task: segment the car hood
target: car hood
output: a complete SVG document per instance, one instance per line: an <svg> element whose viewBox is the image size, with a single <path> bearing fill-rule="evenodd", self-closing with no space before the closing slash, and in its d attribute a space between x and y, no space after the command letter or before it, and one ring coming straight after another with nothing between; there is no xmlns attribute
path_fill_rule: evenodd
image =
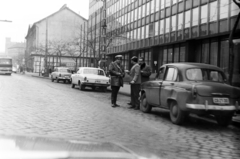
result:
<svg viewBox="0 0 240 159"><path fill-rule="evenodd" d="M89 74L85 74L83 75L89 79L94 79L105 80L109 80L109 77L97 75Z"/></svg>
<svg viewBox="0 0 240 159"><path fill-rule="evenodd" d="M73 158L71 159L78 158L106 158L119 159L117 158L126 159L142 159L151 158L155 159L160 158L155 155L151 154L152 155L146 154L151 157L145 157L138 155L129 149L125 147L118 144L107 142L86 141L77 139L48 138L44 137L24 136L20 136L0 135L0 158L11 159L9 158L20 159L60 159L58 158L64 159Z"/></svg>
<svg viewBox="0 0 240 159"><path fill-rule="evenodd" d="M229 85L224 83L212 82L201 82L203 83L196 84L197 91L200 96L229 96L231 98L240 98L240 89Z"/></svg>

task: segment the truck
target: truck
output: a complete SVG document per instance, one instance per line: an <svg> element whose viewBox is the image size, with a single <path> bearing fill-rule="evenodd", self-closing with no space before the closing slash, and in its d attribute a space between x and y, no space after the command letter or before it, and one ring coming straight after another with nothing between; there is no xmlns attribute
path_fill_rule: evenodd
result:
<svg viewBox="0 0 240 159"><path fill-rule="evenodd" d="M0 74L2 74L11 75L12 73L12 58L10 57L0 57Z"/></svg>

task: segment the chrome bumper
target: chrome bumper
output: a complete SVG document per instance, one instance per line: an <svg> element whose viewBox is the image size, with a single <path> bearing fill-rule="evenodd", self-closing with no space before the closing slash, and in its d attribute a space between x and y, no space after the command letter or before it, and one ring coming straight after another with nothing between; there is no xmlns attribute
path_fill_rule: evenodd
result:
<svg viewBox="0 0 240 159"><path fill-rule="evenodd" d="M190 109L201 110L217 110L222 111L220 110L232 111L236 111L240 109L238 105L233 106L235 105L212 105L204 104L206 105L202 104L186 104L186 107Z"/></svg>

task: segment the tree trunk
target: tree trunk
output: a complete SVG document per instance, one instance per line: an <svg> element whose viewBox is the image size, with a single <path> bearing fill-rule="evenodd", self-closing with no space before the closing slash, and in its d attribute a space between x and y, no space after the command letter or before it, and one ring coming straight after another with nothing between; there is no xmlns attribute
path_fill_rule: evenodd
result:
<svg viewBox="0 0 240 159"><path fill-rule="evenodd" d="M233 36L236 30L237 26L239 22L240 17L240 13L239 12L237 19L231 32L229 38L229 53L230 57L229 64L230 62L229 71L229 81L230 85L233 85L233 81L234 67L234 49Z"/></svg>

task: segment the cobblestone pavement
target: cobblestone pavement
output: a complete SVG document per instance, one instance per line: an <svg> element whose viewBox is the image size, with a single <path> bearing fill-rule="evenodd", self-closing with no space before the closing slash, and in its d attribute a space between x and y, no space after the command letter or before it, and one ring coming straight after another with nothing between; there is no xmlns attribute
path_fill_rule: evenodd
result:
<svg viewBox="0 0 240 159"><path fill-rule="evenodd" d="M90 90L81 91L76 88L72 89L69 84L57 83L53 83L46 79L37 78L24 75L13 74L12 76L0 76L0 134L17 134L34 135L49 136L69 138L92 139L116 142L124 145L128 144L129 148L143 147L151 148L153 152L157 153L167 158L193 158L216 159L221 158L225 159L232 158L240 158L240 128L233 126L223 128L217 125L216 122L203 119L197 117L191 116L186 124L182 126L173 125L170 121L168 111L155 108L151 114L145 114L139 111L127 109L126 103L129 101L129 97L120 94L118 99L121 106L120 108L110 108L110 93Z"/></svg>

